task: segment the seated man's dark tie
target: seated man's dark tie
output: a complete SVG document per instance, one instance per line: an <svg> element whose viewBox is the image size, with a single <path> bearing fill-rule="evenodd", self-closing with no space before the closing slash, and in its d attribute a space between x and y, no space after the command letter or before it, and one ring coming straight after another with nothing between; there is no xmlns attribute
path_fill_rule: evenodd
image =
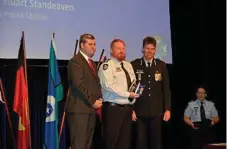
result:
<svg viewBox="0 0 227 149"><path fill-rule="evenodd" d="M126 76L127 83L128 89L129 89L131 85L131 81L129 73L127 71L124 66L123 62L121 62L121 65L122 69L124 72ZM131 101L134 99L130 98L128 99Z"/></svg>
<svg viewBox="0 0 227 149"><path fill-rule="evenodd" d="M203 107L204 102L201 102L200 111L201 118L201 122L204 122L206 119L204 105Z"/></svg>

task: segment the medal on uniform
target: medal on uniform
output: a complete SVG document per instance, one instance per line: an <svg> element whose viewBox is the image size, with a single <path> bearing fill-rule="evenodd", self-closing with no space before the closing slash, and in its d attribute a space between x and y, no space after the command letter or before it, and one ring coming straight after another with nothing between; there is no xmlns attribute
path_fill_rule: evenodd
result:
<svg viewBox="0 0 227 149"><path fill-rule="evenodd" d="M141 74L145 73L142 71L144 70L137 70L136 72L138 80L136 84L136 82L135 80L136 86L135 84L136 87L134 92L137 94L141 95L144 89L144 85L141 84Z"/></svg>
<svg viewBox="0 0 227 149"><path fill-rule="evenodd" d="M160 72L156 71L155 74L155 81L162 81L162 76Z"/></svg>
<svg viewBox="0 0 227 149"><path fill-rule="evenodd" d="M137 77L139 82L141 81L141 74L145 73L142 71L144 70L138 70L137 69L136 74L139 76Z"/></svg>

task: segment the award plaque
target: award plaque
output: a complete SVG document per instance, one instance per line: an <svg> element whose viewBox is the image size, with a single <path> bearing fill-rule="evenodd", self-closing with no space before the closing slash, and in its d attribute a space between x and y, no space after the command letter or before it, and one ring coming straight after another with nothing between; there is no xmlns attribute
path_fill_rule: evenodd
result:
<svg viewBox="0 0 227 149"><path fill-rule="evenodd" d="M145 86L141 85L140 81L136 82L138 81L134 80L131 85L129 89L129 92L133 92L140 95L142 94L144 87Z"/></svg>

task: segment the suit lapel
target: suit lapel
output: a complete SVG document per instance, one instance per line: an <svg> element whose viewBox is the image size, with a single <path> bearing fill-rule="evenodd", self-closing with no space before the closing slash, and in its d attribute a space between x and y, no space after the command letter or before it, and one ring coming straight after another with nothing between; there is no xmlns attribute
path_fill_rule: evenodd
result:
<svg viewBox="0 0 227 149"><path fill-rule="evenodd" d="M83 66L85 66L86 70L87 68L89 72L90 70L90 72L95 79L97 79L97 73L96 66L93 61L93 64L95 68L96 73L95 71L96 74L94 74L90 66L87 61L79 51L78 56L84 64Z"/></svg>

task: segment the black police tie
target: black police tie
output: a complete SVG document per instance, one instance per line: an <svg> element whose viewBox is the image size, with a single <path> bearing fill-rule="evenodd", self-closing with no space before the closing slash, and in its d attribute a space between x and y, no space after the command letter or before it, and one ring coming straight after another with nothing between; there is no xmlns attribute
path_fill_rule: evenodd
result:
<svg viewBox="0 0 227 149"><path fill-rule="evenodd" d="M123 64L123 62L121 62L121 66L126 76L127 84L128 88L128 90L131 84L131 80L129 74L125 68Z"/></svg>
<svg viewBox="0 0 227 149"><path fill-rule="evenodd" d="M206 118L205 116L205 112L204 105L203 107L204 102L201 102L200 111L201 118L201 122L204 122Z"/></svg>
<svg viewBox="0 0 227 149"><path fill-rule="evenodd" d="M151 63L149 62L147 62L149 69L151 67Z"/></svg>

